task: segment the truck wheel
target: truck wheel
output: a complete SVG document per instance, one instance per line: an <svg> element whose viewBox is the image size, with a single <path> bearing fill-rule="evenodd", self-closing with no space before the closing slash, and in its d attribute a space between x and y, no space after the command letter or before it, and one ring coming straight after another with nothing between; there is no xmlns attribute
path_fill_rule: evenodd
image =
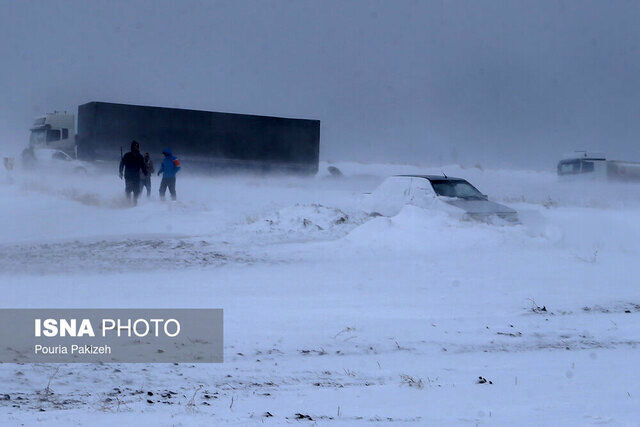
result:
<svg viewBox="0 0 640 427"><path fill-rule="evenodd" d="M81 166L79 166L74 169L74 173L78 174L79 175L87 175L87 169Z"/></svg>

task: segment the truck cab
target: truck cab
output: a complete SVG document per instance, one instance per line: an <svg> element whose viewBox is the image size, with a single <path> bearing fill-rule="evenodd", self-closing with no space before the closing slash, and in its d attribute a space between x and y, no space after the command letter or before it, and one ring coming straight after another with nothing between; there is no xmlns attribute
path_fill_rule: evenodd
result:
<svg viewBox="0 0 640 427"><path fill-rule="evenodd" d="M43 148L60 150L75 157L76 142L75 137L75 115L58 112L54 112L41 117L36 118L30 130L31 131L29 143L29 147L34 149Z"/></svg>

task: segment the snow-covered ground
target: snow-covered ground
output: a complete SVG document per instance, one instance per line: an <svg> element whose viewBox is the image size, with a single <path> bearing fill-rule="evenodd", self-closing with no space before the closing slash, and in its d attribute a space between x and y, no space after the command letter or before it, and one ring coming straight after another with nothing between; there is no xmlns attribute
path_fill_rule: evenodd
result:
<svg viewBox="0 0 640 427"><path fill-rule="evenodd" d="M635 424L640 414L640 384L637 366L640 361L640 280L635 273L640 247L640 186L585 182L559 182L553 172L490 170L452 166L434 169L416 166L339 163L345 178L329 177L324 163L318 177L179 176L179 203L159 202L156 194L133 209L123 204L122 183L114 174L93 176L0 176L0 302L2 307L110 308L209 307L225 309L225 360L224 364L0 365L0 423L97 424L191 425L316 422L320 425L410 423L428 424L577 425L596 423ZM362 194L370 191L389 173L437 173L466 178L491 198L522 211L523 225L504 226L458 221L443 213L407 206L392 218L373 216L364 207Z"/></svg>

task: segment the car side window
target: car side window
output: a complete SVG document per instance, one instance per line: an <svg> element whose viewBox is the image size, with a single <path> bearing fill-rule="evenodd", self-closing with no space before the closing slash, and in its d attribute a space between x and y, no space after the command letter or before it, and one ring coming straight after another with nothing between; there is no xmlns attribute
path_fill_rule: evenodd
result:
<svg viewBox="0 0 640 427"><path fill-rule="evenodd" d="M412 178L412 190L415 195L424 196L430 196L435 194L432 187L430 182L428 179L420 178Z"/></svg>
<svg viewBox="0 0 640 427"><path fill-rule="evenodd" d="M405 177L393 177L395 190L403 199L407 199L411 197L411 178Z"/></svg>
<svg viewBox="0 0 640 427"><path fill-rule="evenodd" d="M412 193L411 190L412 184L411 180L408 180L408 182L404 181L402 187L403 191L403 195L406 197L410 197Z"/></svg>

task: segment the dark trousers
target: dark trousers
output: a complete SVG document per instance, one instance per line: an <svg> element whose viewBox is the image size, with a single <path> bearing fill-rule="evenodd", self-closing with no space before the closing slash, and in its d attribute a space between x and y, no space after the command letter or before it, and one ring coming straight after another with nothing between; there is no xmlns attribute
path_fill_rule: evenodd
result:
<svg viewBox="0 0 640 427"><path fill-rule="evenodd" d="M160 186L159 191L160 197L163 201L164 200L167 187L169 188L169 191L171 195L172 200L176 201L176 188L175 190L176 179L175 177L171 178L164 178L163 176Z"/></svg>
<svg viewBox="0 0 640 427"><path fill-rule="evenodd" d="M141 187L139 179L125 179L125 192L127 199L135 205L137 204L137 200L140 194ZM133 193L133 201L131 196Z"/></svg>
<svg viewBox="0 0 640 427"><path fill-rule="evenodd" d="M147 176L141 180L141 192L142 190L142 189L146 188L147 196L148 197L150 197L151 191L151 180L150 176Z"/></svg>

